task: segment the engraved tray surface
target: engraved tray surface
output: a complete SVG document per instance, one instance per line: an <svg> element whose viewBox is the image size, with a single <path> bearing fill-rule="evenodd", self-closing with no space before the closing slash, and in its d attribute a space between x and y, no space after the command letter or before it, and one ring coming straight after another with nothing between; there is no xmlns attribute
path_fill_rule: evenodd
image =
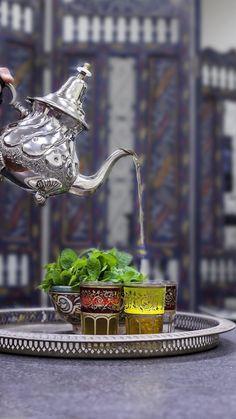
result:
<svg viewBox="0 0 236 419"><path fill-rule="evenodd" d="M0 310L0 352L40 356L72 358L123 358L154 357L174 355L203 351L216 347L219 342L219 334L232 330L236 326L232 321L191 313L177 313L175 322L176 331L172 333L137 335L127 335L123 334L117 335L87 335L73 334L71 325L61 322L53 308L34 308L30 309Z"/></svg>

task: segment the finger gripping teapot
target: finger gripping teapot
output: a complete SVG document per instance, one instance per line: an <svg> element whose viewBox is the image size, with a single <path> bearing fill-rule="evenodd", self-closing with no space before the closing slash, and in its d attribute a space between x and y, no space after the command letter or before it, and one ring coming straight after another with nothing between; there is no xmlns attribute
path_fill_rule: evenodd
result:
<svg viewBox="0 0 236 419"><path fill-rule="evenodd" d="M93 193L104 181L119 158L135 154L132 150L118 149L109 156L98 172L90 176L85 176L79 173L79 160L75 146L75 141L79 133L88 128L82 107L82 103L86 88L85 77L91 76L89 64L85 63L83 67L78 68L78 74L69 78L65 84L55 93L51 93L43 97L27 98L33 108L29 111L16 101L16 92L13 85L4 83L0 78L0 94L5 86L9 87L13 95L12 104L20 113L20 119L2 129L0 137L0 176L4 176L17 185L35 194L37 204L43 205L48 197L66 192L82 196Z"/></svg>

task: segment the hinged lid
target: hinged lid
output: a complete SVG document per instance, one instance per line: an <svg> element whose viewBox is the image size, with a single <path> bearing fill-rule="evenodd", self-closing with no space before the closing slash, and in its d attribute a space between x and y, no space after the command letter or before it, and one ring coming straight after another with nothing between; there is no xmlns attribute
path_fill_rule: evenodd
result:
<svg viewBox="0 0 236 419"><path fill-rule="evenodd" d="M85 128L88 129L88 126L85 120L85 116L84 112L82 108L82 103L87 86L84 80L86 76L89 77L91 76L90 68L90 64L85 63L83 67L77 67L78 74L69 78L63 86L57 91L49 94L43 97L27 98L31 101L39 101L47 104L69 115L78 121L82 123Z"/></svg>

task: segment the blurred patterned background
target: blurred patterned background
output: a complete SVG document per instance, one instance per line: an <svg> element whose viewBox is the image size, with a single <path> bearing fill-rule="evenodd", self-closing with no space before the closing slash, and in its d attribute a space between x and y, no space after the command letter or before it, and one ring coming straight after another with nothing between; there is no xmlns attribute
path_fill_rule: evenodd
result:
<svg viewBox="0 0 236 419"><path fill-rule="evenodd" d="M157 277L161 269L165 278L179 281L178 307L182 309L223 312L227 309L227 317L234 316L236 309L236 271L235 252L236 244L235 143L236 57L233 38L229 33L233 22L229 18L236 6L232 0L225 0L224 5L218 0L40 0L0 0L0 65L9 67L15 78L15 82L21 101L28 96L42 95L56 90L84 62L91 63L93 76L88 82L88 90L85 102L86 117L91 129L76 140L83 174L92 174L101 166L107 156L118 147L133 148L142 158L142 173L144 185L145 233L148 254L147 274L152 278ZM109 247L115 246L131 252L138 263L138 207L135 171L131 161L124 159L117 164L105 185L93 197L85 199L66 195L50 199L44 208L36 207L32 196L4 180L0 187L0 307L36 306L48 303L47 298L35 289L43 275L43 265L49 260L53 260L61 248L70 247L78 250L93 246ZM6 96L0 112L2 126L18 117L10 107Z"/></svg>

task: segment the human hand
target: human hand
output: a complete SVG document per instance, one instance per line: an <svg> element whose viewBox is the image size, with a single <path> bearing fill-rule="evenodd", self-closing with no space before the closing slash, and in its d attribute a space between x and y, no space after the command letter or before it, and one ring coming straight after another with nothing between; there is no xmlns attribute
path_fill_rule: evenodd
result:
<svg viewBox="0 0 236 419"><path fill-rule="evenodd" d="M15 82L14 81L14 79L10 72L8 68L4 67L0 67L0 76L4 82L9 83Z"/></svg>

